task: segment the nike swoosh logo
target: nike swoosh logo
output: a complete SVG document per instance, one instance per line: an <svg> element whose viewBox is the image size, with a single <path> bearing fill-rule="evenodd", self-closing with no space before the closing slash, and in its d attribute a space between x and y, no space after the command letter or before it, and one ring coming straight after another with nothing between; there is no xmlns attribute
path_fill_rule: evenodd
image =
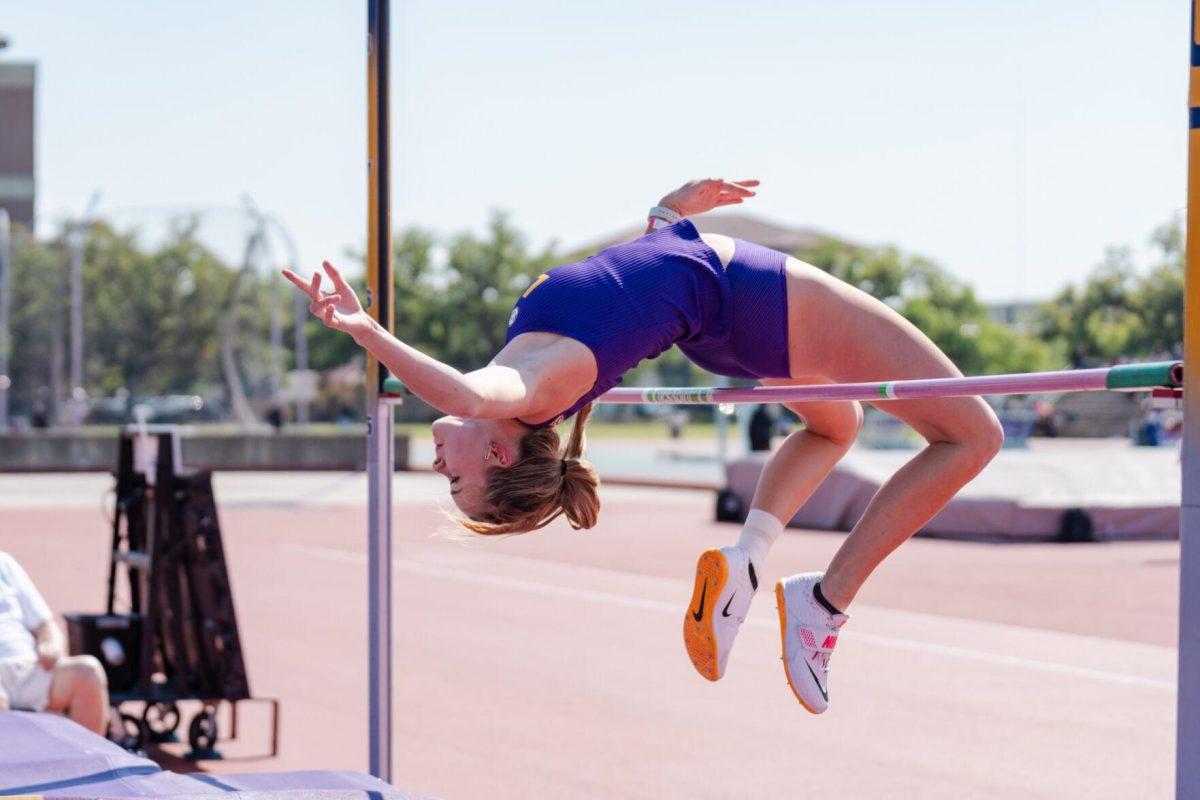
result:
<svg viewBox="0 0 1200 800"><path fill-rule="evenodd" d="M702 589L702 594L699 603L698 608L691 613L696 622L700 622L703 617L703 611L707 588L707 582L705 582Z"/></svg>
<svg viewBox="0 0 1200 800"><path fill-rule="evenodd" d="M736 592L734 592L729 599L726 604L722 612L722 617L730 617L729 608L732 601L736 595Z"/></svg>
<svg viewBox="0 0 1200 800"><path fill-rule="evenodd" d="M805 665L812 676L824 700L828 703L828 697L826 689L821 684L811 666L805 661Z"/></svg>

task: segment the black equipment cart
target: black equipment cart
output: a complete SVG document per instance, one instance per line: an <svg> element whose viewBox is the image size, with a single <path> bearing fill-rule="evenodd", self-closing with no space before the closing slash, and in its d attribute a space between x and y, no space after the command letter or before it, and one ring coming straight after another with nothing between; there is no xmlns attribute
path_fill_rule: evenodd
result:
<svg viewBox="0 0 1200 800"><path fill-rule="evenodd" d="M108 677L112 707L119 713L122 726L110 736L131 749L139 749L146 740L171 741L182 720L179 701L198 701L200 705L187 726L190 758L218 758L218 707L224 701L230 705L230 738L237 738L237 704L253 700L270 704L272 757L277 754L279 703L275 698L252 698L249 690L214 497L211 471L186 471L181 467L179 429L173 426L143 426L125 431L120 436L106 608L105 615L66 614L71 654L92 654L103 664ZM118 580L123 575L128 587L128 611L117 610ZM141 704L137 714L125 712L126 704Z"/></svg>

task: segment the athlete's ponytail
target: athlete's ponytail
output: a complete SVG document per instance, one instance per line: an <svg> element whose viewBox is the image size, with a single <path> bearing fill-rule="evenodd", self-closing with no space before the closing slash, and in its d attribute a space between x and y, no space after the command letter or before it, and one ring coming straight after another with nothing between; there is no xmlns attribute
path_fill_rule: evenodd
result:
<svg viewBox="0 0 1200 800"><path fill-rule="evenodd" d="M592 404L588 403L577 414L566 447L563 453L562 484L559 490L559 504L569 523L576 529L592 528L596 523L600 507L598 492L599 479L595 468L582 457L586 442L585 429L592 410Z"/></svg>
<svg viewBox="0 0 1200 800"><path fill-rule="evenodd" d="M477 514L475 519L459 518L459 523L469 530L482 535L494 535L522 533L542 528L562 514L574 529L586 529L596 525L600 506L598 493L599 479L594 467L582 457L585 444L585 429L593 406L587 404L576 414L566 446L560 452L560 438L552 428L531 430L521 439L518 460L507 468L495 467L488 473L486 493L487 509Z"/></svg>

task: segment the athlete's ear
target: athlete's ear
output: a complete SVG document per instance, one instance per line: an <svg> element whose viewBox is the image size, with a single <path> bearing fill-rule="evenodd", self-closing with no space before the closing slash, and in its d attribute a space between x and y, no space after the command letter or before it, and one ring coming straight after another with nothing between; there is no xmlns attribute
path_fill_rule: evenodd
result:
<svg viewBox="0 0 1200 800"><path fill-rule="evenodd" d="M488 459L497 465L506 468L512 465L514 460L511 449L495 441L490 441L488 448Z"/></svg>

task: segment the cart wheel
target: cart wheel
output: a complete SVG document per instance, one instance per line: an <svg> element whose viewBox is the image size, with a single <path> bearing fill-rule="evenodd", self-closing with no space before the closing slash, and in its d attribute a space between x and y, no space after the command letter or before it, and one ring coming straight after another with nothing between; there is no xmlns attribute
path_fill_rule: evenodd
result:
<svg viewBox="0 0 1200 800"><path fill-rule="evenodd" d="M214 748L218 738L218 730L215 709L205 708L194 716L189 725L188 740L192 750L186 756L192 759L220 757Z"/></svg>
<svg viewBox="0 0 1200 800"><path fill-rule="evenodd" d="M142 721L149 736L153 741L162 742L173 740L173 735L180 723L181 718L178 706L173 702L157 702L155 703L147 703L143 712Z"/></svg>
<svg viewBox="0 0 1200 800"><path fill-rule="evenodd" d="M121 747L130 752L141 750L145 736L145 732L142 721L138 718L130 714L122 712L120 715L121 727L112 732L119 738L113 740Z"/></svg>

